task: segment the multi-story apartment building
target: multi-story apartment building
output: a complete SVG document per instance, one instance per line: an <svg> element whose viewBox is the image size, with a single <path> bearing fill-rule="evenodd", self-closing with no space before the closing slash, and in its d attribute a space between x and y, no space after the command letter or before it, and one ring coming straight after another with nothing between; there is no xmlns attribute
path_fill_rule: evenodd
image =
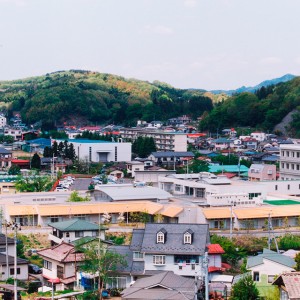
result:
<svg viewBox="0 0 300 300"><path fill-rule="evenodd" d="M284 144L280 145L280 179L283 180L289 180L300 179L300 145L296 144Z"/></svg>
<svg viewBox="0 0 300 300"><path fill-rule="evenodd" d="M120 128L120 134L124 139L133 141L140 136L145 137L152 137L154 140L156 145L157 151L187 151L187 133L170 132L166 132L158 130L152 130L141 128Z"/></svg>

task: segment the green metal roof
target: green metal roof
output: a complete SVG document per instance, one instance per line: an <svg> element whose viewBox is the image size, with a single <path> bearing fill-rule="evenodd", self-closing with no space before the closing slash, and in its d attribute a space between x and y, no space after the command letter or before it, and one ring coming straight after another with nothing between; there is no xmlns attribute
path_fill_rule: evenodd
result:
<svg viewBox="0 0 300 300"><path fill-rule="evenodd" d="M99 230L99 225L79 219L70 219L70 220L52 223L48 224L48 225L61 231L82 231ZM101 226L101 230L104 230L103 226L102 228Z"/></svg>
<svg viewBox="0 0 300 300"><path fill-rule="evenodd" d="M291 200L265 200L262 202L272 205L279 205L277 206L284 205L300 205L300 202L299 201Z"/></svg>
<svg viewBox="0 0 300 300"><path fill-rule="evenodd" d="M240 173L244 172L248 172L249 168L243 165L210 165L209 168L209 172L213 173L222 172L222 171L225 172L236 173L240 172Z"/></svg>
<svg viewBox="0 0 300 300"><path fill-rule="evenodd" d="M278 253L268 249L263 249L263 253L256 256L249 257L247 261L247 268L252 268L256 266L260 265L264 263L263 260L266 259L270 260L282 265L292 268L296 265L295 260L289 257Z"/></svg>

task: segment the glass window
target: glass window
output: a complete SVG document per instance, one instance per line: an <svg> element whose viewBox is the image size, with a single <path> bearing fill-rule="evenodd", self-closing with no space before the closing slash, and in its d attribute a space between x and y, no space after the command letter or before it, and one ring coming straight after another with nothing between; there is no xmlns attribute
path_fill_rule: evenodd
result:
<svg viewBox="0 0 300 300"><path fill-rule="evenodd" d="M83 237L84 236L84 232L82 231L76 231L75 233L75 237Z"/></svg>
<svg viewBox="0 0 300 300"><path fill-rule="evenodd" d="M185 233L184 236L184 244L191 244L192 242L192 235L189 233Z"/></svg>
<svg viewBox="0 0 300 300"><path fill-rule="evenodd" d="M158 233L157 234L157 243L164 243L164 233L160 232Z"/></svg>
<svg viewBox="0 0 300 300"><path fill-rule="evenodd" d="M254 272L253 275L253 281L254 281L258 282L260 278L259 277L259 272Z"/></svg>
<svg viewBox="0 0 300 300"><path fill-rule="evenodd" d="M156 265L165 265L165 255L154 255L153 258L153 264Z"/></svg>
<svg viewBox="0 0 300 300"><path fill-rule="evenodd" d="M133 260L143 260L144 258L144 253L138 252L133 252Z"/></svg>
<svg viewBox="0 0 300 300"><path fill-rule="evenodd" d="M44 268L50 270L52 270L52 262L45 260L44 261Z"/></svg>

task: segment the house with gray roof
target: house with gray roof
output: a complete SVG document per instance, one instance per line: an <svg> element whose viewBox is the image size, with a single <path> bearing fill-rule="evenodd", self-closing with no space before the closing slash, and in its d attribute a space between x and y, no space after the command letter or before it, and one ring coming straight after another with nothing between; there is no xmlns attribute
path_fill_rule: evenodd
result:
<svg viewBox="0 0 300 300"><path fill-rule="evenodd" d="M134 282L132 286L126 289L122 293L122 299L126 300L137 299L142 299L146 300L155 299L163 299L190 300L195 299L195 280L191 278L187 278L177 275L170 271L162 272L151 277L141 278ZM198 288L199 284L197 283L197 290Z"/></svg>
<svg viewBox="0 0 300 300"><path fill-rule="evenodd" d="M268 290L274 289L274 286L272 286L273 280L274 282L275 277L284 272L290 272L295 271L295 267L296 265L295 260L290 257L284 255L273 251L268 249L263 249L263 253L256 256L249 257L247 261L247 267L246 265L247 270L251 271L252 277L258 288L261 296L267 296ZM262 287L262 289L259 288Z"/></svg>
<svg viewBox="0 0 300 300"><path fill-rule="evenodd" d="M122 277L123 287L128 287L130 282L134 281L138 278L158 274L165 271L171 271L178 275L195 277L196 272L201 275L202 269L202 260L210 242L208 224L187 224L147 223L144 229L133 229L132 239L130 246L111 246L109 249L125 256L128 263L127 266L122 266L117 270L120 277Z"/></svg>
<svg viewBox="0 0 300 300"><path fill-rule="evenodd" d="M62 241L70 243L78 239L85 237L98 237L100 231L100 238L105 240L105 232L106 228L101 226L100 228L98 224L79 219L74 218L66 221L56 222L48 224L48 226L52 227L52 232L49 236L49 240L51 240L51 244L54 245L60 244Z"/></svg>

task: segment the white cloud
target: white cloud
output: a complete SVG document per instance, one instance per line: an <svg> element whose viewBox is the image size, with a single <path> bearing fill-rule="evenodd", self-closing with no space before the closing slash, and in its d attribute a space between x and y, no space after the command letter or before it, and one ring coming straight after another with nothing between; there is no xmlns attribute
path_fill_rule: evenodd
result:
<svg viewBox="0 0 300 300"><path fill-rule="evenodd" d="M23 7L27 5L26 1L24 0L0 0L0 4L3 3L13 4L14 5L19 7Z"/></svg>
<svg viewBox="0 0 300 300"><path fill-rule="evenodd" d="M260 63L262 64L269 65L273 65L282 63L282 60L278 57L274 57L270 56L272 57L266 57L262 59L261 59Z"/></svg>
<svg viewBox="0 0 300 300"><path fill-rule="evenodd" d="M184 0L184 6L189 7L191 7L192 8L197 6L197 0Z"/></svg>
<svg viewBox="0 0 300 300"><path fill-rule="evenodd" d="M173 29L169 27L161 25L157 25L153 26L152 25L148 25L143 28L142 33L158 34L161 35L170 35L174 33Z"/></svg>
<svg viewBox="0 0 300 300"><path fill-rule="evenodd" d="M297 57L295 60L296 65L297 64L300 64L300 57Z"/></svg>

